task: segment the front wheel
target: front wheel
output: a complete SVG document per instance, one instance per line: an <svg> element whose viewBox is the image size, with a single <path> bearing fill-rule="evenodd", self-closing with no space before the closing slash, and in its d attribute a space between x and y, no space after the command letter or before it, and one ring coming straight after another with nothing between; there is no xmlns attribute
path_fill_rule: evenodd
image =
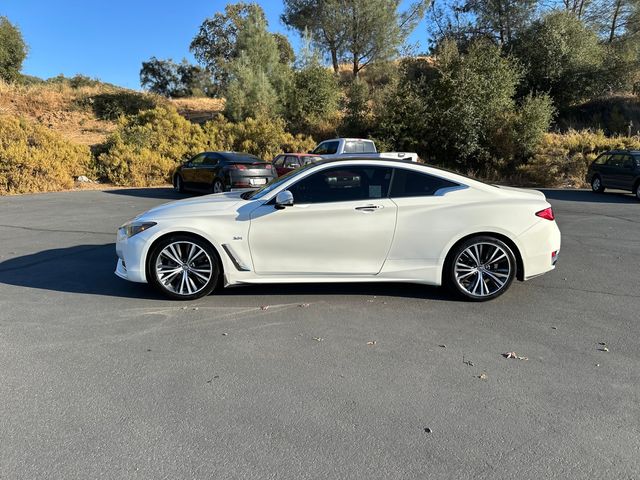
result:
<svg viewBox="0 0 640 480"><path fill-rule="evenodd" d="M499 239L488 236L478 236L466 240L455 247L446 268L447 282L456 293L468 300L475 301L486 301L497 297L504 293L510 286L515 276L517 266L514 254L509 246Z"/></svg>
<svg viewBox="0 0 640 480"><path fill-rule="evenodd" d="M598 176L594 176L591 182L591 187L593 192L598 193L602 193L605 191L605 187L603 186L601 178Z"/></svg>
<svg viewBox="0 0 640 480"><path fill-rule="evenodd" d="M184 192L184 183L181 176L177 174L174 180L174 188L177 192L182 193Z"/></svg>
<svg viewBox="0 0 640 480"><path fill-rule="evenodd" d="M175 235L161 240L152 251L149 257L147 267L147 277L152 285L169 298L181 300L191 300L203 297L211 293L218 283L221 271L220 264L217 254L211 245L199 238L187 235Z"/></svg>

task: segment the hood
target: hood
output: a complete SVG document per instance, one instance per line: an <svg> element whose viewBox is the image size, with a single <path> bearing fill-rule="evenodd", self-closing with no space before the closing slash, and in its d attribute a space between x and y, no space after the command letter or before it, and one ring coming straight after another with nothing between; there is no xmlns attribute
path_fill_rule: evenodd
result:
<svg viewBox="0 0 640 480"><path fill-rule="evenodd" d="M496 186L497 188L505 193L510 196L515 196L521 198L536 198L542 200L546 199L545 195L541 192L537 190L511 187L501 186Z"/></svg>
<svg viewBox="0 0 640 480"><path fill-rule="evenodd" d="M242 191L205 195L166 203L153 208L136 217L138 219L152 219L164 217L188 216L193 215L200 215L204 212L220 211L234 208L238 203L245 201L240 198Z"/></svg>

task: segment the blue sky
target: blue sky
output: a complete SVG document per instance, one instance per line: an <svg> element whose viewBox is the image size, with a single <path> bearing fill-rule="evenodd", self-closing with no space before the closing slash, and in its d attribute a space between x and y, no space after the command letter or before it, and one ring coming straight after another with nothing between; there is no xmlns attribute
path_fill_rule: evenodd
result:
<svg viewBox="0 0 640 480"><path fill-rule="evenodd" d="M205 0L192 0L179 2L164 0L102 0L4 0L0 5L0 15L6 16L20 28L29 48L29 54L23 66L23 73L46 78L60 74L71 76L79 73L131 88L139 89L139 73L141 62L151 57L180 59L184 57L193 60L188 50L189 44L204 18L224 9L227 1ZM281 0L263 0L257 2L266 10L270 31L279 31L288 35L295 49L299 43L297 33L286 29L278 20L283 9ZM426 48L427 34L424 21L410 37L409 42Z"/></svg>

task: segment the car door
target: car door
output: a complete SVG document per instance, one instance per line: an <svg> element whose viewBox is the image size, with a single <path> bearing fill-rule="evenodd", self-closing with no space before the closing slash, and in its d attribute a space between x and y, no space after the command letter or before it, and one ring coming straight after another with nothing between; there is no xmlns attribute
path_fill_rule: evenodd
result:
<svg viewBox="0 0 640 480"><path fill-rule="evenodd" d="M189 161L183 165L181 173L183 180L185 186L191 188L200 188L198 181L199 168L201 167L205 157L204 152L195 156Z"/></svg>
<svg viewBox="0 0 640 480"><path fill-rule="evenodd" d="M603 186L611 188L621 188L620 182L623 168L624 159L626 155L621 153L614 153L609 159L606 164L602 166L601 170L602 174Z"/></svg>
<svg viewBox="0 0 640 480"><path fill-rule="evenodd" d="M615 174L616 180L617 185L621 188L627 190L631 190L635 179L635 162L632 156L628 154L624 155L620 166L617 170Z"/></svg>
<svg viewBox="0 0 640 480"><path fill-rule="evenodd" d="M387 197L392 170L387 167L360 165L352 166L328 167L304 177L289 188L294 197L294 205L280 210L275 209L273 201L261 206L251 213L249 244L255 272L259 274L308 275L375 275L382 269L393 238L398 207Z"/></svg>
<svg viewBox="0 0 640 480"><path fill-rule="evenodd" d="M278 155L272 162L273 167L275 168L278 175L279 176L283 175L288 172L284 168L284 160L285 156L283 155Z"/></svg>
<svg viewBox="0 0 640 480"><path fill-rule="evenodd" d="M207 153L201 165L198 169L196 175L198 187L205 190L209 190L212 188L213 182L217 175L219 160L220 160L219 156L214 153Z"/></svg>

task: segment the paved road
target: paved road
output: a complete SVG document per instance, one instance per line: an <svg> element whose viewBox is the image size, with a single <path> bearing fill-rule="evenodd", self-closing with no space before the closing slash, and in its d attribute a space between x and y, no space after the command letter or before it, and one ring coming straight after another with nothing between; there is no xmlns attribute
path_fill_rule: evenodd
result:
<svg viewBox="0 0 640 480"><path fill-rule="evenodd" d="M268 286L235 288L188 304L163 300L143 285L130 284L114 277L114 230L138 212L175 197L166 189L73 192L0 198L0 477L10 479L164 478L269 479L377 479L443 479L640 478L640 268L640 205L628 195L614 194L599 196L584 191L547 191L564 235L559 269L544 277L515 285L504 297L481 305L459 302L438 289L409 285ZM525 361L506 359L500 355L511 350L529 358Z"/></svg>

